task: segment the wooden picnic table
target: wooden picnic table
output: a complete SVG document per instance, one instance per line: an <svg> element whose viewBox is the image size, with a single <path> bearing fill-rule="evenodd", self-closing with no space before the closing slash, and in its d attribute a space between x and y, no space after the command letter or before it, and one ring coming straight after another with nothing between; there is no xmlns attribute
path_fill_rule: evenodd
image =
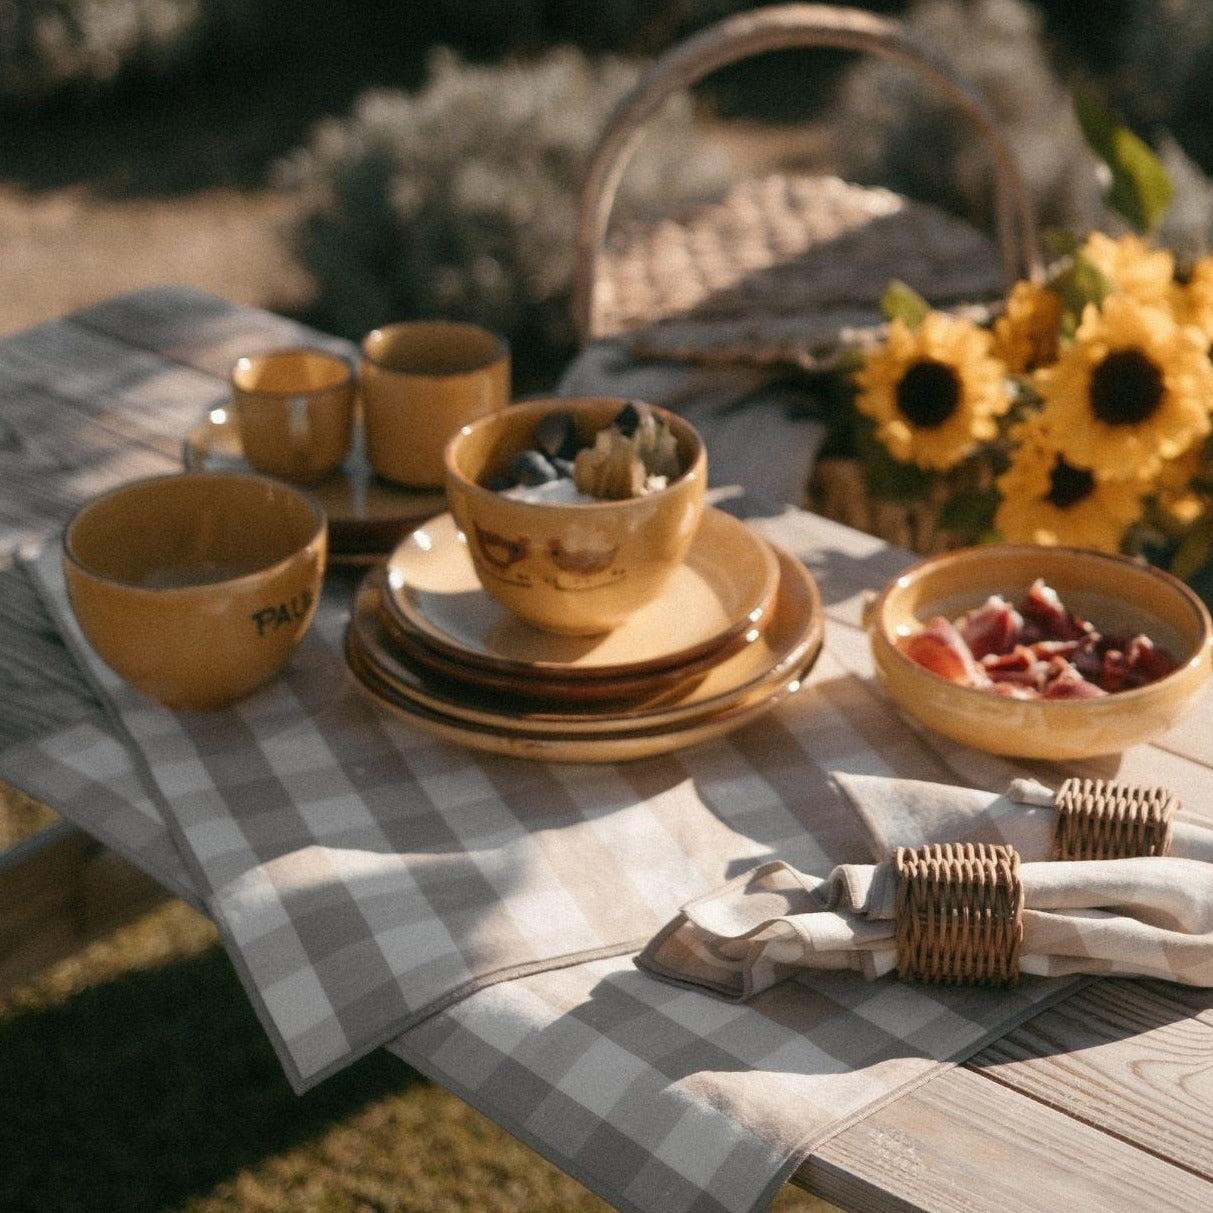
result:
<svg viewBox="0 0 1213 1213"><path fill-rule="evenodd" d="M945 1070L831 1138L797 1171L795 1182L845 1208L872 1210L1192 1210L1213 1207L1213 993L1152 981L1103 980L1088 986L991 1044L962 1066ZM183 435L227 396L226 371L237 354L303 339L345 347L276 316L182 288L165 287L119 297L0 341L0 745L12 744L84 717L98 706L14 557L62 524L76 504L117 482L180 468ZM146 908L163 894L145 877L63 822L13 847L0 861L0 988ZM1213 817L1213 738L1204 727L1212 703L1207 697L1187 722L1156 746L1138 747L1119 777L1163 783L1187 794L1189 806ZM871 567L896 568L899 557L889 549ZM695 416L713 448L713 417Z"/></svg>

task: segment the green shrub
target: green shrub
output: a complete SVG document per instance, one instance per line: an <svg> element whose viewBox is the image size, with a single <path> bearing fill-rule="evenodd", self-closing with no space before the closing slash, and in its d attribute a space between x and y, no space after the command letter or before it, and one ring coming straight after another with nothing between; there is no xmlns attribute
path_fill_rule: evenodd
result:
<svg viewBox="0 0 1213 1213"><path fill-rule="evenodd" d="M94 90L105 86L125 70L138 69L158 73L169 70L193 52L197 41L204 0L0 0L0 100L23 102L39 100L68 89Z"/></svg>
<svg viewBox="0 0 1213 1213"><path fill-rule="evenodd" d="M935 49L985 96L1018 161L1041 225L1090 226L1103 217L1094 163L1074 116L1067 87L1053 69L1037 14L1022 0L923 0L906 17L910 30ZM867 58L852 71L841 88L831 118L846 176L872 181L963 214L989 230L992 208L992 177L990 157L973 124L906 68Z"/></svg>
<svg viewBox="0 0 1213 1213"><path fill-rule="evenodd" d="M348 118L320 123L309 142L279 167L279 181L302 193L304 214L295 234L302 258L317 282L316 320L353 337L379 323L408 317L441 316L474 321L507 335L517 351L550 362L569 355L574 339L568 312L578 197L587 160L616 101L638 77L638 66L614 58L595 62L566 47L530 63L488 67L466 66L448 52L433 55L427 84L418 94L378 91L363 95ZM627 174L617 209L622 214L710 192L725 180L726 164L720 152L696 148L690 104L682 99L654 122Z"/></svg>

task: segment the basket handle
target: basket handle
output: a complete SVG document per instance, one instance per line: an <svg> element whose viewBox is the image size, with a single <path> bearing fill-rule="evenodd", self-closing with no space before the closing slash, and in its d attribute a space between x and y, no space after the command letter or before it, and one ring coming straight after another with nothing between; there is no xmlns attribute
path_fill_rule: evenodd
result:
<svg viewBox="0 0 1213 1213"><path fill-rule="evenodd" d="M952 104L971 119L990 148L995 172L995 218L999 251L1008 287L1020 275L1039 276L1031 202L1013 155L983 97L934 50L914 37L901 23L860 10L823 4L787 4L741 13L702 30L659 56L615 109L606 126L589 168L582 194L576 242L576 259L572 306L574 322L583 341L599 336L598 280L610 213L621 178L642 136L644 124L655 115L668 98L716 70L750 56L781 49L824 46L866 52L901 63L927 79Z"/></svg>

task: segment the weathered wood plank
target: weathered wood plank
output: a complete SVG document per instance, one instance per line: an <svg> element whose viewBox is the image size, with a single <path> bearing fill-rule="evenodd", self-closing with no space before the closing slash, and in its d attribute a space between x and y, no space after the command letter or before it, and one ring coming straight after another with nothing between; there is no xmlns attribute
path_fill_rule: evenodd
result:
<svg viewBox="0 0 1213 1213"><path fill-rule="evenodd" d="M1159 982L1108 981L1097 983L1038 1016L975 1056L970 1064L984 1075L1213 1181L1213 991L1188 989Z"/></svg>
<svg viewBox="0 0 1213 1213"><path fill-rule="evenodd" d="M36 432L70 428L86 416L91 428L102 427L129 442L177 457L186 431L202 416L205 408L224 398L225 386L213 377L184 366L151 351L138 349L66 319L45 323L8 339L0 347L0 391L10 434L27 435L32 421ZM23 392L61 405L47 417L25 410L20 423L13 417Z"/></svg>
<svg viewBox="0 0 1213 1213"><path fill-rule="evenodd" d="M82 673L42 605L29 578L18 568L0 569L0 746L15 744L36 735L74 723L97 709L98 701L86 676Z"/></svg>
<svg viewBox="0 0 1213 1213"><path fill-rule="evenodd" d="M293 320L261 310L228 304L208 294L183 286L161 286L114 298L71 314L73 322L137 348L151 351L226 381L233 361L241 355L281 346L307 344L329 349L347 356L355 351L349 342L320 333Z"/></svg>
<svg viewBox="0 0 1213 1213"><path fill-rule="evenodd" d="M829 1201L863 1213L900 1213L909 1208L934 1213L1086 1213L1089 1209L1107 1213L1186 1213L1210 1207L1213 1191L1203 1179L1121 1142L1064 1114L965 1069L948 1071L879 1110L824 1144L798 1172L795 1181Z"/></svg>
<svg viewBox="0 0 1213 1213"><path fill-rule="evenodd" d="M0 855L0 992L26 980L41 970L167 899L169 894L157 883L64 821L19 843Z"/></svg>

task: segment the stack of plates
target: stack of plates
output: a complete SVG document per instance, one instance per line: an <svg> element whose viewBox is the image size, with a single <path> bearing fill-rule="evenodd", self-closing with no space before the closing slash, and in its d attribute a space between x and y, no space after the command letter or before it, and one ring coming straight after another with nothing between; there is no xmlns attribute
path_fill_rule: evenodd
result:
<svg viewBox="0 0 1213 1213"><path fill-rule="evenodd" d="M378 700L443 738L494 753L576 762L621 761L655 755L715 737L754 719L796 690L820 651L824 617L817 587L804 567L727 514L708 508L688 558L659 597L609 634L585 638L548 635L513 617L481 590L463 536L447 513L413 531L361 585L354 602L346 645L350 670Z"/></svg>

